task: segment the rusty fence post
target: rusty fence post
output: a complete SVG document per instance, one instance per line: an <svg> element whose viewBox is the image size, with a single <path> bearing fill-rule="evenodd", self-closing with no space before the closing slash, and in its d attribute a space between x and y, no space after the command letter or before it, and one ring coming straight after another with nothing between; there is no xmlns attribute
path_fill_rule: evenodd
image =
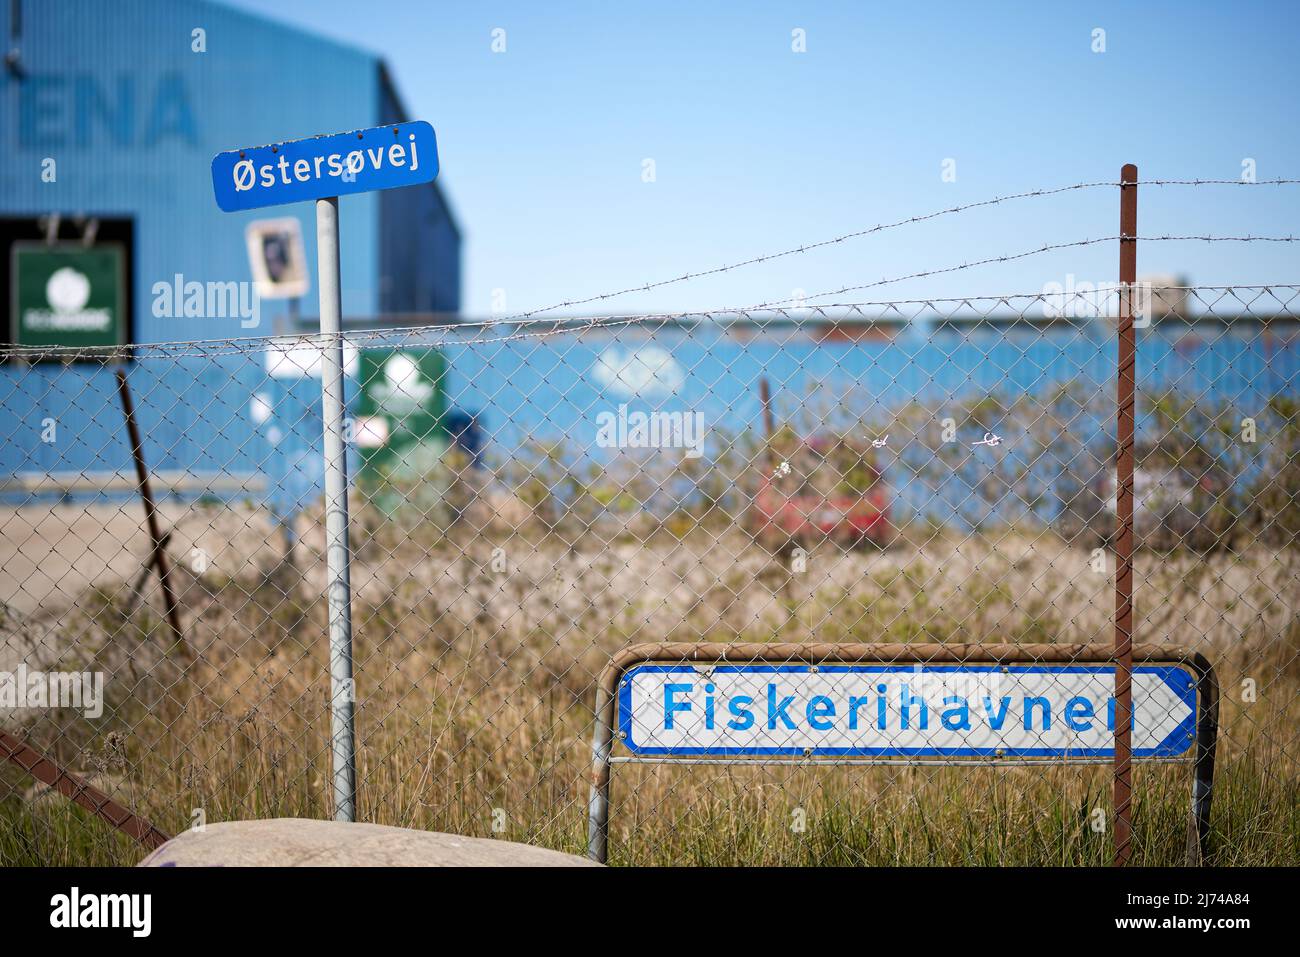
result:
<svg viewBox="0 0 1300 957"><path fill-rule="evenodd" d="M1115 671L1116 717L1114 739L1114 866L1125 866L1129 861L1131 849L1131 773L1133 606L1133 524L1135 400L1135 339L1133 301L1136 290L1137 195L1138 169L1133 163L1122 167L1120 192L1119 293L1117 386L1116 536Z"/></svg>
<svg viewBox="0 0 1300 957"><path fill-rule="evenodd" d="M151 539L150 562L157 572L164 600L166 617L176 645L184 652L188 652L180 624L179 607L171 579L166 547L170 534L164 535L161 530L155 502L143 453L142 441L125 372L118 369L116 376L141 497L144 505L148 529Z"/></svg>
<svg viewBox="0 0 1300 957"><path fill-rule="evenodd" d="M762 377L759 382L760 399L762 408L765 437L770 442L774 435L775 429L770 386L767 377Z"/></svg>
<svg viewBox="0 0 1300 957"><path fill-rule="evenodd" d="M775 431L774 416L770 386L767 377L762 377L759 381L760 402L762 409L767 466L770 474L776 466L773 442Z"/></svg>

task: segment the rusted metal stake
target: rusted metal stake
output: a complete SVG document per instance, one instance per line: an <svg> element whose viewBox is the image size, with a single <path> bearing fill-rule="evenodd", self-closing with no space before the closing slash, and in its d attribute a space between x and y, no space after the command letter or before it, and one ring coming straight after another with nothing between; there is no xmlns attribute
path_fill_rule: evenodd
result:
<svg viewBox="0 0 1300 957"><path fill-rule="evenodd" d="M1114 866L1125 866L1129 863L1131 848L1131 769L1133 609L1133 551L1135 391L1135 341L1133 300L1136 293L1137 167L1130 163L1121 168L1120 229L1117 406L1116 551L1115 674L1116 716L1114 738Z"/></svg>
<svg viewBox="0 0 1300 957"><path fill-rule="evenodd" d="M776 465L774 458L775 453L772 445L775 429L770 387L767 378L763 376L759 382L760 399L762 408L765 436L766 455L769 472L775 469Z"/></svg>
<svg viewBox="0 0 1300 957"><path fill-rule="evenodd" d="M176 645L183 651L188 651L180 625L179 608L171 580L166 550L167 538L160 529L156 506L143 453L142 442L135 416L132 400L125 372L118 369L116 375L120 399L123 409L141 496L145 507L146 519L152 543L150 561L158 575L164 599L166 617Z"/></svg>
<svg viewBox="0 0 1300 957"><path fill-rule="evenodd" d="M772 439L775 431L773 409L772 411L770 386L766 376L759 380L760 396L763 413L765 436L768 441Z"/></svg>

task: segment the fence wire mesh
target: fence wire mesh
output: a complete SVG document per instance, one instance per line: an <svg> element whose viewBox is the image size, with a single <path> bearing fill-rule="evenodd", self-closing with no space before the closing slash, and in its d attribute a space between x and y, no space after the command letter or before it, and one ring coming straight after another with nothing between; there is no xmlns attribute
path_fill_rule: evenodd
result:
<svg viewBox="0 0 1300 957"><path fill-rule="evenodd" d="M1072 292L648 317L567 319L346 333L358 819L585 851L596 686L610 658L632 643L823 642L1110 644L1114 631L1116 341L1113 296ZM165 832L249 817L329 817L332 813L320 363L327 340L306 337L139 346L99 353L6 352L0 387L4 466L0 474L0 728ZM1137 329L1135 640L1201 651L1215 666L1222 692L1211 855L1218 864L1295 863L1300 832L1296 797L1300 500L1300 286L1164 288ZM1107 863L1110 856L1110 768L1025 762L883 766L738 761L615 765L608 844L611 863L795 864ZM0 863L134 864L140 846L9 762L0 767ZM1181 864L1186 850L1190 770L1185 762L1135 768L1133 863ZM118 372L128 386L156 508L151 532L124 417ZM173 598L159 586L163 557Z"/></svg>

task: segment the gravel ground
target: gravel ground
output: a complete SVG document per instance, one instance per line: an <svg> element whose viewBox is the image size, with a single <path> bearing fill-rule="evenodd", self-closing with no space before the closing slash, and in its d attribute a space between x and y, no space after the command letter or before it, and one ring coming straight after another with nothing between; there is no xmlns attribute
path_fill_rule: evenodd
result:
<svg viewBox="0 0 1300 957"><path fill-rule="evenodd" d="M777 560L735 528L719 534L698 527L679 539L662 532L637 540L532 543L508 532L429 548L387 527L382 534L354 536L353 594L358 608L376 608L394 599L451 629L490 624L499 632L554 635L558 649L593 646L601 655L623 640L700 639L749 632L792 640L823 637L867 620L883 630L904 617L951 640L956 626L963 641L1007 637L998 630L1009 620L1040 619L1056 630L1036 640L1111 641L1113 557L1073 547L1053 535L1019 533L915 540L883 551L843 551L831 545L812 549L799 562ZM143 515L129 506L57 506L8 510L0 516L0 599L8 608L9 625L0 644L0 671L54 660L65 650L62 624L93 587L120 592L135 578L150 549ZM1225 647L1255 627L1279 635L1292 624L1300 607L1300 578L1295 555L1257 546L1245 552L1171 558L1143 551L1135 563L1139 639ZM205 601L218 581L256 582L281 563L283 542L264 512L249 507L181 506L169 502L160 508L185 609ZM307 517L293 573L308 598L324 593L323 536ZM161 606L151 576L146 600ZM952 620L958 608L968 610L966 619Z"/></svg>

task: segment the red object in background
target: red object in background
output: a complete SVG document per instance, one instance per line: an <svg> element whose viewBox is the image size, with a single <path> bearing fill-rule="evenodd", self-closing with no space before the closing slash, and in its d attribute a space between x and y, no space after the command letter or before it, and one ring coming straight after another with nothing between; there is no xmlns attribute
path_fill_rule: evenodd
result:
<svg viewBox="0 0 1300 957"><path fill-rule="evenodd" d="M849 546L867 543L882 547L887 544L892 534L888 494L878 470L857 453L841 475L833 461L833 454L850 448L846 443L824 438L814 438L803 445L789 461L773 475L764 475L747 518L750 531L758 541L773 550L827 539ZM854 484L867 487L859 492L852 489Z"/></svg>

